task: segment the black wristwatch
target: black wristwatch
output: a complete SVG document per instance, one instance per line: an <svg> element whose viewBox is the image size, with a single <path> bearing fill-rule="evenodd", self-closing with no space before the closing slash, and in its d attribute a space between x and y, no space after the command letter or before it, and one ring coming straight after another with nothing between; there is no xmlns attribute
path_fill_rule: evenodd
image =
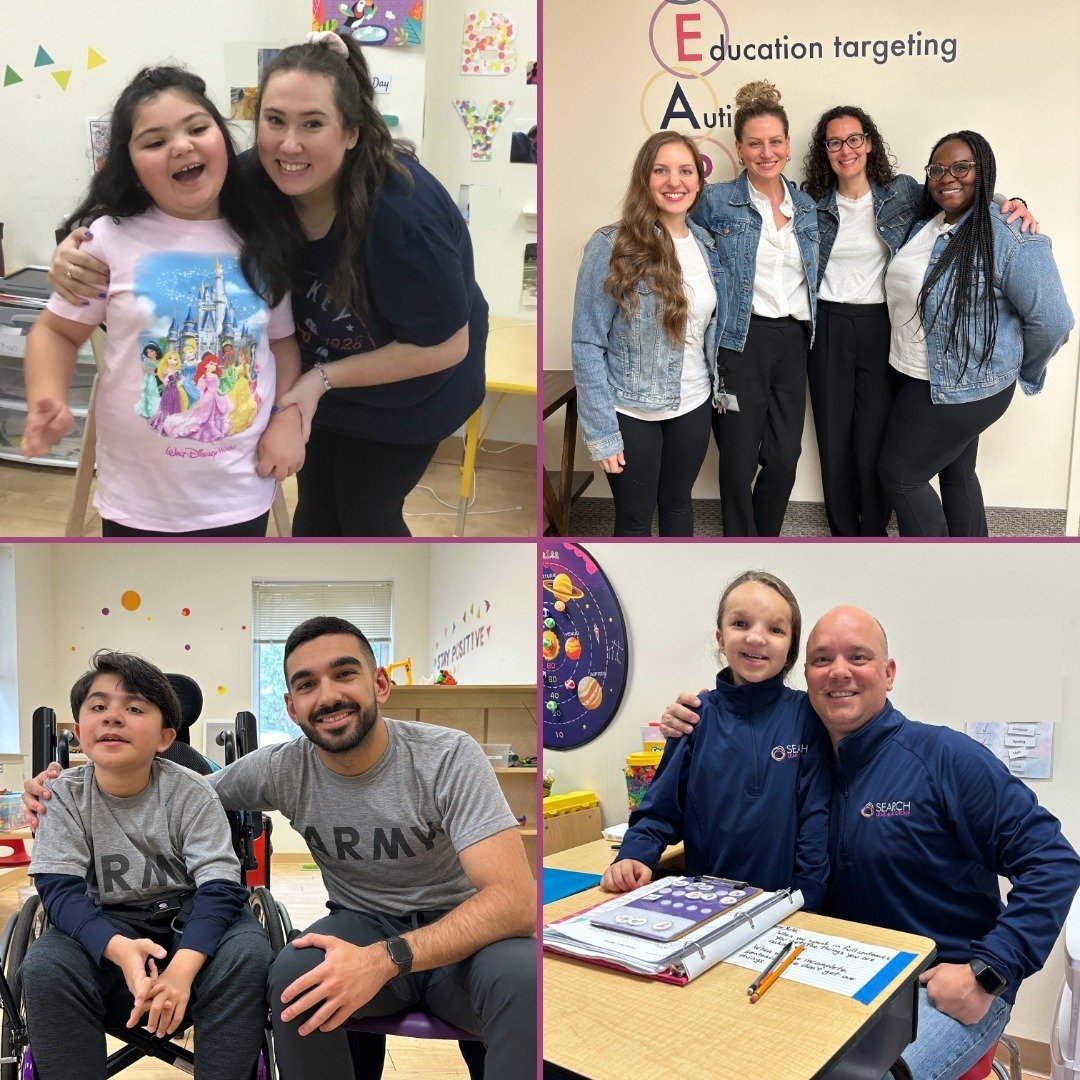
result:
<svg viewBox="0 0 1080 1080"><path fill-rule="evenodd" d="M413 963L413 953L407 941L403 937L397 936L386 940L386 944L389 956L393 963L398 967L399 975L409 974Z"/></svg>
<svg viewBox="0 0 1080 1080"><path fill-rule="evenodd" d="M995 997L1000 996L1008 986L1006 979L982 960L975 958L968 961L978 984L985 992Z"/></svg>

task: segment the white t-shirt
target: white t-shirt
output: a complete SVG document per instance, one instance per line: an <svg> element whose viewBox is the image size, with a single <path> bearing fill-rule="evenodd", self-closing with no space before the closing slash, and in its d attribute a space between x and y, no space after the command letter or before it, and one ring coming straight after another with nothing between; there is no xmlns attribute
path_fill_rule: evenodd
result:
<svg viewBox="0 0 1080 1080"><path fill-rule="evenodd" d="M875 304L885 302L884 276L889 250L876 228L872 190L857 199L848 199L837 192L836 198L839 226L819 290L819 299L847 304Z"/></svg>
<svg viewBox="0 0 1080 1080"><path fill-rule="evenodd" d="M916 305L926 274L934 244L941 235L951 230L952 226L945 223L943 211L932 219L898 251L890 263L884 279L891 326L890 365L904 374L917 379L929 380L929 364L924 332Z"/></svg>
<svg viewBox="0 0 1080 1080"><path fill-rule="evenodd" d="M681 377L679 406L673 409L649 412L621 406L616 407L617 412L642 420L664 420L683 415L697 408L712 396L711 378L704 354L704 336L717 302L715 286L706 261L692 233L688 233L684 238L673 238L676 254L679 259L688 306Z"/></svg>
<svg viewBox="0 0 1080 1080"><path fill-rule="evenodd" d="M794 206L790 191L785 182L783 200L778 209L788 220L778 229L775 223L770 199L749 183L749 189L752 200L762 219L762 227L757 247L752 304L752 313L769 318L780 318L791 316L801 321L810 322L811 316L808 285L793 224Z"/></svg>
<svg viewBox="0 0 1080 1080"><path fill-rule="evenodd" d="M220 527L251 520L269 510L276 482L256 476L256 450L275 398L275 364L268 344L294 332L289 298L271 310L250 288L239 269L239 242L223 220L191 221L170 217L155 207L134 218L99 218L90 225L94 237L81 248L111 268L106 298L73 307L54 294L47 305L57 316L86 324L107 323L106 354L96 397L98 482L93 503L102 517L135 529L173 533Z"/></svg>

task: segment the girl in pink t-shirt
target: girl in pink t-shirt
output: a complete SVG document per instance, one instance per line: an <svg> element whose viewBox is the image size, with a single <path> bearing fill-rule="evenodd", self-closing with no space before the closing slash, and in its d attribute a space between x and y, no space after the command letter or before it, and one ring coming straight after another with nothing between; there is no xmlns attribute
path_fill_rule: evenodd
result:
<svg viewBox="0 0 1080 1080"><path fill-rule="evenodd" d="M277 481L294 474L303 462L307 428L298 407L274 408L274 401L291 388L301 370L288 295L274 295L261 284L275 244L245 193L231 138L201 79L175 67L144 69L122 93L113 111L109 155L72 220L92 220L89 247L111 269L108 290L80 307L53 295L29 336L25 364L28 417L21 448L27 457L37 457L75 426L67 399L78 350L98 323L107 323L106 356L95 403L98 480L94 499L105 535L264 536ZM243 409L229 392L239 379L259 392L242 396Z"/></svg>

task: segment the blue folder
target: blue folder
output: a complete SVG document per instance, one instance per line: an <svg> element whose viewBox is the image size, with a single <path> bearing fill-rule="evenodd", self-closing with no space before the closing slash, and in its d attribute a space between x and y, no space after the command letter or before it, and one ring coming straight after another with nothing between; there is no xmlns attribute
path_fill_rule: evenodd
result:
<svg viewBox="0 0 1080 1080"><path fill-rule="evenodd" d="M543 904L562 899L598 885L601 880L601 875L551 868L542 868Z"/></svg>

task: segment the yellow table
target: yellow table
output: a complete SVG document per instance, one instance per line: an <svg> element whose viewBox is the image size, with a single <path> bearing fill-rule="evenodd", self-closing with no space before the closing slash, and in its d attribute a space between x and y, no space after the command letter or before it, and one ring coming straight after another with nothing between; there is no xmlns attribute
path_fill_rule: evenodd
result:
<svg viewBox="0 0 1080 1080"><path fill-rule="evenodd" d="M917 976L935 956L934 942L921 936L798 912L787 920L790 925L916 954L916 959L867 1006L823 990L780 979L756 1005L747 1004L748 970L723 962L685 986L672 985L611 970L545 952L543 958L543 1052L546 1078L590 1077L594 1080L624 1080L628 1077L707 1077L727 1080L841 1080L883 1076L913 1036L917 1004ZM602 840L544 858L545 866L599 873L613 860L611 844ZM544 923L596 904L611 895L594 888L545 906Z"/></svg>
<svg viewBox="0 0 1080 1080"><path fill-rule="evenodd" d="M464 536L466 516L473 490L476 456L489 426L506 394L537 395L537 323L496 317L490 321L486 353L486 392L498 395L485 421L483 415L487 397L466 423L464 453L455 536Z"/></svg>

